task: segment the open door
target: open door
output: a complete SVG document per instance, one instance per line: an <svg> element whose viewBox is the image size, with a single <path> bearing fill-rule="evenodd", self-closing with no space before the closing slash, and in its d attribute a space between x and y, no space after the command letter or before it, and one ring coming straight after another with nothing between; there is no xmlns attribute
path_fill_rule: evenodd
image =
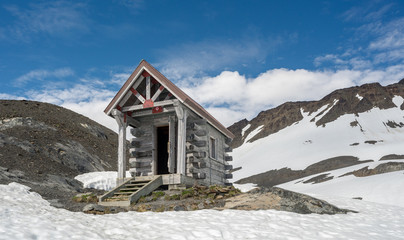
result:
<svg viewBox="0 0 404 240"><path fill-rule="evenodd" d="M157 175L165 174L169 173L168 169L169 149L169 126L165 126L161 127L157 127Z"/></svg>

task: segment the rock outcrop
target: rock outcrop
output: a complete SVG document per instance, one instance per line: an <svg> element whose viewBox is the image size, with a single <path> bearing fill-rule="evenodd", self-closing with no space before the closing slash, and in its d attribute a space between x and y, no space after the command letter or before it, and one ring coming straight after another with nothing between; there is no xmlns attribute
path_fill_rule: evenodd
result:
<svg viewBox="0 0 404 240"><path fill-rule="evenodd" d="M11 182L16 182L26 185L56 206L79 211L81 206L72 205L72 197L82 190L82 184L73 178L80 174L93 171L116 170L116 160L117 138L116 133L89 119L72 111L50 104L31 101L0 100L0 184L7 184Z"/></svg>
<svg viewBox="0 0 404 240"><path fill-rule="evenodd" d="M242 194L226 200L223 209L252 210L261 210L274 209L276 210L293 212L303 214L309 214L313 213L320 214L343 214L354 211L339 208L325 201L306 195L274 187L272 188L257 188L250 191L248 193Z"/></svg>

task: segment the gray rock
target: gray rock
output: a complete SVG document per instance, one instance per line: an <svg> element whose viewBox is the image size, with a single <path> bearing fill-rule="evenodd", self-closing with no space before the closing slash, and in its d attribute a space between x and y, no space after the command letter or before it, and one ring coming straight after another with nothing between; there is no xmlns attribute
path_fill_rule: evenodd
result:
<svg viewBox="0 0 404 240"><path fill-rule="evenodd" d="M95 211L98 212L103 212L105 211L105 207L95 204L90 204L86 205L83 209L83 212Z"/></svg>
<svg viewBox="0 0 404 240"><path fill-rule="evenodd" d="M198 204L198 209L201 210L205 208L204 203L202 202Z"/></svg>
<svg viewBox="0 0 404 240"><path fill-rule="evenodd" d="M172 209L175 211L184 211L187 210L183 207L185 206L177 205Z"/></svg>
<svg viewBox="0 0 404 240"><path fill-rule="evenodd" d="M260 188L254 189L245 194L242 194L228 200L225 205L224 209L255 210L261 210L272 209L292 212L304 214L316 213L317 214L339 214L343 213L354 212L346 209L341 209L327 202L307 195L294 192L275 187L270 188Z"/></svg>

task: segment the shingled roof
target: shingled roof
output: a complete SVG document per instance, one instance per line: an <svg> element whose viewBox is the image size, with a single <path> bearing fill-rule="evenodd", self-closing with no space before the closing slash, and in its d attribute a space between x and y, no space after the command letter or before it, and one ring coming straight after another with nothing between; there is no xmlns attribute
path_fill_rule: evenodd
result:
<svg viewBox="0 0 404 240"><path fill-rule="evenodd" d="M104 111L108 115L112 117L111 113L112 109L116 108L119 102L126 94L130 89L133 83L138 76L145 70L155 79L161 83L169 91L183 104L189 108L198 115L203 118L207 120L210 125L211 125L226 136L232 139L234 138L234 135L200 105L169 80L162 74L146 61L143 59L122 87L117 94L112 100Z"/></svg>

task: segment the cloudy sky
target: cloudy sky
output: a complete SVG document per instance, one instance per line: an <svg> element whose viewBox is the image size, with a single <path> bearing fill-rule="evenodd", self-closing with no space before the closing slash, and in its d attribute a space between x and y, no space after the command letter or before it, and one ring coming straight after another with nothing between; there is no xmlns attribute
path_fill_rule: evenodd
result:
<svg viewBox="0 0 404 240"><path fill-rule="evenodd" d="M286 101L316 100L336 89L375 82L387 85L404 78L404 2L399 0L393 1L362 1L358 0L322 1L161 1L121 0L99 1L95 0L79 1L27 1L1 0L0 8L0 99L25 99L42 101L60 105L81 113L111 128L115 128L115 122L104 115L103 110L141 60L145 59L191 96L227 126L243 118L251 119L259 112L278 105Z"/></svg>

